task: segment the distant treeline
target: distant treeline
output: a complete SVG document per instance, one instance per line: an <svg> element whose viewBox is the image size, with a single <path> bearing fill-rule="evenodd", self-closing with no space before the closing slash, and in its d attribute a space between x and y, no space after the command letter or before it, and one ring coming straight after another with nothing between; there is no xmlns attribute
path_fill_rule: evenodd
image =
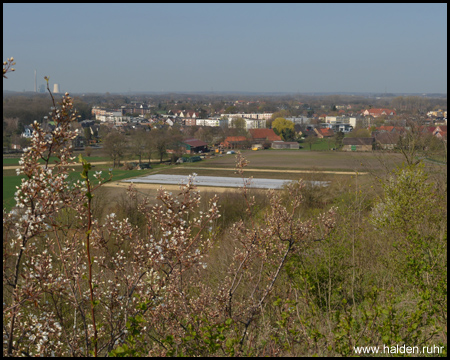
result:
<svg viewBox="0 0 450 360"><path fill-rule="evenodd" d="M39 122L43 121L44 116L48 116L50 107L53 106L52 101L49 94L33 94L31 95L10 95L3 98L3 119L8 118L18 118L22 125L30 125L35 119ZM85 102L79 99L74 99L74 104L78 112L82 119L90 119L91 109L92 107ZM60 100L61 95L54 95L56 103Z"/></svg>

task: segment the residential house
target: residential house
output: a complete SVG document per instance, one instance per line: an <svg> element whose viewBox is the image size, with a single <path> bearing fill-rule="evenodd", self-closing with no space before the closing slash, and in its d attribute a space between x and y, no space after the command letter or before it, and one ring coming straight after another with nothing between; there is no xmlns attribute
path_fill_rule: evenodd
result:
<svg viewBox="0 0 450 360"><path fill-rule="evenodd" d="M138 109L139 114L144 115L151 112L151 105L143 104L141 104Z"/></svg>
<svg viewBox="0 0 450 360"><path fill-rule="evenodd" d="M396 111L391 109L381 108L374 108L370 109L367 109L361 112L365 116L371 116L375 118L381 116L391 116L396 115Z"/></svg>
<svg viewBox="0 0 450 360"><path fill-rule="evenodd" d="M423 125L419 127L419 132L424 135L434 135L436 131L437 126L427 126Z"/></svg>
<svg viewBox="0 0 450 360"><path fill-rule="evenodd" d="M442 109L438 109L440 110L430 111L427 114L427 116L434 117L447 117L447 111L443 111Z"/></svg>
<svg viewBox="0 0 450 360"><path fill-rule="evenodd" d="M344 138L342 142L343 144L342 150L345 151L372 151L375 139L373 137L365 138L350 138L346 137L348 138Z"/></svg>
<svg viewBox="0 0 450 360"><path fill-rule="evenodd" d="M183 118L192 119L197 119L199 115L199 113L198 112L182 110L179 110L175 112L176 116Z"/></svg>
<svg viewBox="0 0 450 360"><path fill-rule="evenodd" d="M83 128L88 127L92 127L95 123L95 121L93 120L84 120L80 122L80 124Z"/></svg>
<svg viewBox="0 0 450 360"><path fill-rule="evenodd" d="M188 126L195 126L196 124L197 119L195 118L183 118L182 121L183 121L183 125Z"/></svg>
<svg viewBox="0 0 450 360"><path fill-rule="evenodd" d="M22 150L22 146L18 143L14 141L11 144L11 149L14 150ZM3 152L3 153L7 153L7 148L4 147Z"/></svg>
<svg viewBox="0 0 450 360"><path fill-rule="evenodd" d="M276 141L272 142L272 147L274 149L299 149L299 143L297 142L289 142L280 141Z"/></svg>
<svg viewBox="0 0 450 360"><path fill-rule="evenodd" d="M440 125L436 126L420 126L419 131L423 134L430 134L439 138L443 138L446 139L447 135L447 125Z"/></svg>
<svg viewBox="0 0 450 360"><path fill-rule="evenodd" d="M440 125L438 126L437 126L433 133L433 135L439 138L447 140L447 125Z"/></svg>
<svg viewBox="0 0 450 360"><path fill-rule="evenodd" d="M73 139L72 140L72 147L76 149L78 149L83 148L86 144L87 146L87 141L84 135L79 134L81 135L75 135L77 136Z"/></svg>
<svg viewBox="0 0 450 360"><path fill-rule="evenodd" d="M133 114L138 113L136 114L144 115L151 112L151 107L154 107L151 105L136 102L132 102L132 104L125 105L121 106L120 111L122 116L126 114Z"/></svg>
<svg viewBox="0 0 450 360"><path fill-rule="evenodd" d="M385 132L373 132L372 135L375 139L376 147L385 150L392 150L397 146L399 139L401 135L399 133L395 132L391 133Z"/></svg>
<svg viewBox="0 0 450 360"><path fill-rule="evenodd" d="M248 139L244 136L230 136L225 138L225 140L220 144L224 147L228 149L234 149L247 147L249 143Z"/></svg>
<svg viewBox="0 0 450 360"><path fill-rule="evenodd" d="M267 143L271 143L274 141L280 141L282 140L280 136L275 134L276 133L272 130L274 129L269 129L265 128L267 129L250 129L249 131L249 135L250 133L252 143L258 143L262 144Z"/></svg>
<svg viewBox="0 0 450 360"><path fill-rule="evenodd" d="M381 133L387 133L392 134L396 133L398 134L402 134L405 132L405 128L400 126L388 126L384 125L376 128L375 131Z"/></svg>
<svg viewBox="0 0 450 360"><path fill-rule="evenodd" d="M318 138L321 138L330 137L334 136L334 132L332 129L328 128L314 128L314 130L316 133Z"/></svg>
<svg viewBox="0 0 450 360"><path fill-rule="evenodd" d="M196 120L199 116L199 113L197 112L191 111L187 111L185 117L188 118L196 118Z"/></svg>
<svg viewBox="0 0 450 360"><path fill-rule="evenodd" d="M311 136L317 137L317 133L314 130L314 126L312 125L302 126L304 125L299 125L295 124L294 127L295 132L302 137L306 137Z"/></svg>
<svg viewBox="0 0 450 360"><path fill-rule="evenodd" d="M186 139L181 142L181 147L185 148L185 153L190 154L194 153L205 152L209 149L207 149L208 144L206 142L193 138L188 138L190 139Z"/></svg>
<svg viewBox="0 0 450 360"><path fill-rule="evenodd" d="M354 127L349 124L339 123L334 123L330 128L335 132L339 132L348 133L352 131Z"/></svg>
<svg viewBox="0 0 450 360"><path fill-rule="evenodd" d="M34 129L30 126L26 125L24 126L24 130L21 135L21 136L25 138L31 138L33 135Z"/></svg>

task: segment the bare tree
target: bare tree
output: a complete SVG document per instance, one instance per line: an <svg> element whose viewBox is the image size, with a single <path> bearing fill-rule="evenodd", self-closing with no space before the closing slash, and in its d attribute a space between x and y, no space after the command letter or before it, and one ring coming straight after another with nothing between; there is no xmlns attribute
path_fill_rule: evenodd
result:
<svg viewBox="0 0 450 360"><path fill-rule="evenodd" d="M408 120L407 123L407 131L401 136L399 138L397 146L399 150L403 155L408 165L414 165L418 164L421 160L419 154L423 155L426 149L426 138L423 126L419 122Z"/></svg>
<svg viewBox="0 0 450 360"><path fill-rule="evenodd" d="M158 155L160 160L160 163L162 163L163 158L166 154L167 147L169 139L169 136L166 130L165 130L159 129L161 130L155 130L153 138L154 142L154 148Z"/></svg>
<svg viewBox="0 0 450 360"><path fill-rule="evenodd" d="M132 134L131 133L130 149L133 154L134 155L138 156L139 160L139 165L141 164L142 158L146 152L146 146L148 134L146 132L138 130L134 130Z"/></svg>
<svg viewBox="0 0 450 360"><path fill-rule="evenodd" d="M104 140L104 148L105 150L113 160L113 167L115 167L117 162L120 167L120 159L124 156L127 149L127 142L124 134L120 133L117 131L113 131L107 135Z"/></svg>

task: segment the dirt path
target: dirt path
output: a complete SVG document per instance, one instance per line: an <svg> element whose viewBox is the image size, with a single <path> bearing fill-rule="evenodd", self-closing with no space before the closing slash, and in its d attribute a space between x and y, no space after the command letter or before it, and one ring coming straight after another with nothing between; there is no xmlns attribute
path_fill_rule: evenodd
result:
<svg viewBox="0 0 450 360"><path fill-rule="evenodd" d="M355 171L337 171L315 170L292 170L276 169L278 170L270 169L263 169L245 168L246 171L251 172L264 172L287 173L321 173L325 174L348 175L355 175ZM236 168L221 168L199 167L188 167L189 169L198 170L221 170L236 171ZM358 172L358 175L364 175L369 174L366 172Z"/></svg>
<svg viewBox="0 0 450 360"><path fill-rule="evenodd" d="M7 166L3 166L3 170L14 170L20 167L20 165L5 165ZM93 165L102 165L110 163L107 161L98 161L100 162L90 163ZM55 166L55 164L50 164L49 167ZM81 166L81 164L73 164L76 165Z"/></svg>
<svg viewBox="0 0 450 360"><path fill-rule="evenodd" d="M284 173L282 172L291 173L321 173L326 174L347 175L353 175L356 173L353 171L337 171L315 170L282 170L264 169L260 169L246 168L247 171L256 172L267 172ZM186 167L186 169L199 170L215 170L234 171L237 169L233 168L223 168L201 167ZM10 165L8 166L3 166L3 170L8 170L15 169L19 167L19 165ZM103 162L96 162L90 163L93 165L102 165L110 163L105 161ZM366 172L358 172L358 175L364 175L369 174ZM54 166L52 163L50 166Z"/></svg>
<svg viewBox="0 0 450 360"><path fill-rule="evenodd" d="M162 186L165 190L172 191L176 191L180 189L180 185L162 184L138 183L133 183L134 187L139 190L158 190ZM227 191L238 191L240 188L223 187L199 186L197 186L201 192L201 189L209 190L220 193ZM110 188L117 188L126 189L132 184L121 182L113 182L111 183L107 183L102 186Z"/></svg>

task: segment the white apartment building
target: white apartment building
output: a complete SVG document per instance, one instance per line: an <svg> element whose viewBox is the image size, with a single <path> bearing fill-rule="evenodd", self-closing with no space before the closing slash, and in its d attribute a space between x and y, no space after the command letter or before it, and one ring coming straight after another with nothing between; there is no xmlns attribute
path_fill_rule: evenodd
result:
<svg viewBox="0 0 450 360"><path fill-rule="evenodd" d="M129 122L133 120L135 120L135 118L127 116L123 116L121 112L106 112L103 114L96 114L95 116L96 120L100 120L102 122L108 122L116 124Z"/></svg>
<svg viewBox="0 0 450 360"><path fill-rule="evenodd" d="M312 119L305 116L300 116L298 117L286 117L286 120L292 121L295 124L303 125L304 124L311 124L311 121Z"/></svg>
<svg viewBox="0 0 450 360"><path fill-rule="evenodd" d="M266 120L264 119L260 120L254 119L248 119L244 118L245 124L245 128L248 132L249 129L253 129L266 128ZM232 121L236 118L228 118L228 127L231 128L233 127Z"/></svg>
<svg viewBox="0 0 450 360"><path fill-rule="evenodd" d="M352 126L352 127L356 127L356 117L340 116L326 116L325 121L327 123L332 124L339 123L348 124Z"/></svg>
<svg viewBox="0 0 450 360"><path fill-rule="evenodd" d="M218 118L214 118L212 119L197 119L195 120L195 124L198 126L207 126L216 127L220 126L223 127L227 127L228 125L228 119Z"/></svg>
<svg viewBox="0 0 450 360"><path fill-rule="evenodd" d="M221 117L231 118L234 117L240 117L246 119L266 120L270 120L273 114L274 113L259 113L253 114L239 113L237 114L221 114Z"/></svg>

